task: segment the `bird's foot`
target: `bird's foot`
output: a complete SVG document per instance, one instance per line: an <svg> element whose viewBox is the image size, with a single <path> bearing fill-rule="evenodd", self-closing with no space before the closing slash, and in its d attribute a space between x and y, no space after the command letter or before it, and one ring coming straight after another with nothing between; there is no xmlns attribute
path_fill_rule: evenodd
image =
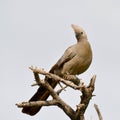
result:
<svg viewBox="0 0 120 120"><path fill-rule="evenodd" d="M64 77L63 78L66 80L68 80L72 82L77 85L79 85L80 81L79 78L74 75L66 74L62 76Z"/></svg>
<svg viewBox="0 0 120 120"><path fill-rule="evenodd" d="M65 74L63 77L64 79L69 80L76 79L76 76L75 75Z"/></svg>

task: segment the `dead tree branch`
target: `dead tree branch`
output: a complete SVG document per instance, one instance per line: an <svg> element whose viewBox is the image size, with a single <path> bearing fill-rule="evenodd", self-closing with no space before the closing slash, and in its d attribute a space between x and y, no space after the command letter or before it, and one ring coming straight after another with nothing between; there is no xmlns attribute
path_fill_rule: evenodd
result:
<svg viewBox="0 0 120 120"><path fill-rule="evenodd" d="M54 80L58 82L61 82L65 84L65 85L70 87L76 90L80 90L83 86L83 82L80 81L80 84L78 86L76 85L72 82L68 80L66 80L54 74L47 72L43 69L33 68L35 67L30 67L28 68L32 70L34 74L37 73L35 74L41 74L47 76L48 78L52 78ZM39 83L39 81L35 81L38 83ZM35 75L37 76L39 75ZM36 78L35 77L35 79L36 79Z"/></svg>
<svg viewBox="0 0 120 120"><path fill-rule="evenodd" d="M92 94L94 90L96 76L94 75L92 78L88 87L84 86L82 87L81 92L82 92L80 104L77 106L76 113L77 120L79 120L79 118L84 119L84 114L87 107L89 103L91 98L92 98Z"/></svg>
<svg viewBox="0 0 120 120"><path fill-rule="evenodd" d="M33 71L36 82L36 84L46 88L49 92L53 99L51 100L43 101L27 102L18 103L16 104L18 107L33 106L49 106L53 105L57 106L63 110L69 117L72 120L84 120L84 114L89 103L91 98L92 98L93 95L92 94L94 90L95 86L95 82L96 76L94 75L91 80L89 85L86 87L81 81L79 85L77 85L72 82L68 80L66 80L54 74L49 73L43 70L44 69L39 69L31 67L29 68ZM82 92L81 99L80 103L77 106L76 110L74 110L66 103L61 99L59 95L67 86L68 86L76 90L78 90ZM51 86L48 82L40 79L39 74L41 74L47 76L48 78L52 78L54 80L58 82L63 82L61 83L65 84L65 87L62 88L56 92Z"/></svg>

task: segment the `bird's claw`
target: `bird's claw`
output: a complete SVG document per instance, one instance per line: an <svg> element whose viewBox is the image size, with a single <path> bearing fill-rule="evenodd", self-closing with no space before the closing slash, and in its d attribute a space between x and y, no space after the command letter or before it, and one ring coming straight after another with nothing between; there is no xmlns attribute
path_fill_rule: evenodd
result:
<svg viewBox="0 0 120 120"><path fill-rule="evenodd" d="M66 80L68 80L72 82L77 85L81 84L80 83L80 80L74 75L66 74L62 77Z"/></svg>

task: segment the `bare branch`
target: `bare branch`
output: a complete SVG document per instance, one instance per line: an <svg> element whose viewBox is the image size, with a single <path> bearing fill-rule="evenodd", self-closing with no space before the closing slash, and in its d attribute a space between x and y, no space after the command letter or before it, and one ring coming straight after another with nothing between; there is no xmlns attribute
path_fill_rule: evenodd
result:
<svg viewBox="0 0 120 120"><path fill-rule="evenodd" d="M93 87L95 86L96 75L94 75L91 79L90 83L88 87L90 86Z"/></svg>
<svg viewBox="0 0 120 120"><path fill-rule="evenodd" d="M70 118L73 118L75 114L75 111L66 103L62 100L54 90L49 84L47 81L41 81L38 76L38 73L35 71L33 71L35 79L36 79L36 82L40 82L38 84L46 88L50 93L54 100L57 100L53 102L56 104L54 105L56 105L62 109ZM44 102L42 101L43 102L38 101L39 103L40 104L33 102L32 102L28 103L30 102L26 103L28 102L24 103L24 106L30 106L28 105L32 106L33 103L33 106L37 105L37 106L41 105L39 106L44 106L45 104L45 106L49 104L46 104L45 100ZM16 104L19 105L20 107L21 103L20 105L18 104ZM51 102L50 100L49 102ZM50 104L51 106L51 103Z"/></svg>
<svg viewBox="0 0 120 120"><path fill-rule="evenodd" d="M58 95L64 90L66 90L64 89L68 87L66 86L63 87L56 92Z"/></svg>
<svg viewBox="0 0 120 120"><path fill-rule="evenodd" d="M54 99L52 100L46 101L42 101L28 102L24 102L15 104L17 105L17 107L23 108L21 107L26 107L39 106L46 106L57 105L58 103L58 101Z"/></svg>
<svg viewBox="0 0 120 120"><path fill-rule="evenodd" d="M36 73L44 75L48 77L49 78L51 78L58 82L61 82L70 87L71 87L76 90L80 90L83 86L83 81L80 85L79 83L79 86L76 85L72 82L68 80L66 80L54 74L46 72L44 69L38 69L33 67L29 67L33 72L33 73L37 74ZM36 77L38 77L37 75Z"/></svg>
<svg viewBox="0 0 120 120"><path fill-rule="evenodd" d="M66 80L54 74L50 73L47 72L42 69L39 69L31 67L30 68L33 72L36 83L34 85L33 83L33 87L35 85L39 85L43 87L45 87L46 90L48 90L53 99L51 100L41 101L27 102L17 103L16 105L19 107L23 107L40 106L49 106L53 105L57 106L63 110L70 118L72 120L84 120L84 114L89 103L91 98L93 97L93 92L95 87L95 83L96 75L95 75L92 77L90 82L88 86L85 86L83 82L81 82L81 80L79 85L73 83L72 81ZM76 111L75 111L66 103L59 97L59 95L67 86L68 88L68 86L76 90L78 90L82 92L81 99L80 103L77 106ZM39 76L39 74L41 74L47 76L48 78L52 78L52 80L54 80L59 83L61 82L66 86L64 87L60 87L62 88L56 91L58 92L55 92L55 91L51 86L46 80L41 80ZM76 76L75 79L77 78L78 79ZM102 120L101 118L100 120Z"/></svg>
<svg viewBox="0 0 120 120"><path fill-rule="evenodd" d="M58 104L57 104L67 115L71 118L74 116L75 112L71 107L60 98L54 90L49 84L47 81L43 82L39 81L41 86L42 84L50 93L52 96L54 100L55 98L58 102ZM38 73L34 74L36 79L39 77L36 77L36 74ZM38 81L37 79L36 81Z"/></svg>
<svg viewBox="0 0 120 120"><path fill-rule="evenodd" d="M92 78L88 87L83 86L81 90L82 93L81 100L80 104L77 106L81 106L79 107L77 107L76 112L76 118L78 118L78 119L79 120L79 118L81 118L80 120L82 119L83 120L84 118L84 114L89 103L91 98L92 98L93 95L92 94L94 90L95 85L94 87L95 83L96 76L95 74Z"/></svg>
<svg viewBox="0 0 120 120"><path fill-rule="evenodd" d="M103 120L102 116L97 104L94 104L94 106L99 118L99 120Z"/></svg>

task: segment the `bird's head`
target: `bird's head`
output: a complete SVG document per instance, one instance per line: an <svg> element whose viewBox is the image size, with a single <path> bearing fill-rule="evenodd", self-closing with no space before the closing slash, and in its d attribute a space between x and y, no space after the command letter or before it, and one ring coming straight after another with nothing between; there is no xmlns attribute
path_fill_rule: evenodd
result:
<svg viewBox="0 0 120 120"><path fill-rule="evenodd" d="M75 35L77 39L78 42L82 40L82 39L86 39L87 41L87 36L85 32L80 26L73 24L71 25L75 33Z"/></svg>

